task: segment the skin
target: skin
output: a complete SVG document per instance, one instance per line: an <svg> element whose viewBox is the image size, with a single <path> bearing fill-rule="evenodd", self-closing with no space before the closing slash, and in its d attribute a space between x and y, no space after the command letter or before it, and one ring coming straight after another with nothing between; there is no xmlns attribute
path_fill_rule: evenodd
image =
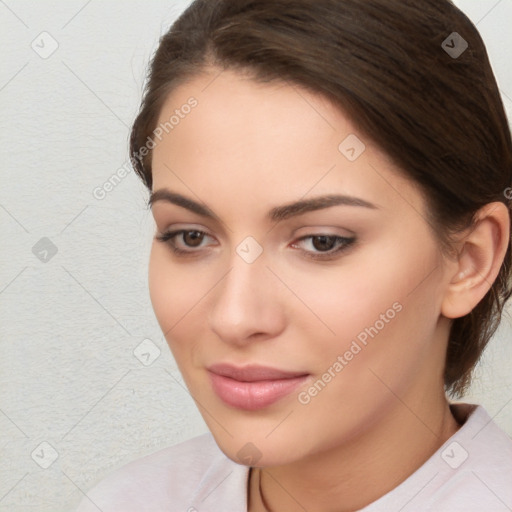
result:
<svg viewBox="0 0 512 512"><path fill-rule="evenodd" d="M475 230L460 234L457 257L445 256L426 218L426 203L420 190L337 109L324 98L285 83L259 84L235 72L210 70L172 91L162 109L159 122L164 122L193 95L199 104L158 142L152 153L153 191L167 188L209 207L221 220L208 219L165 200L152 203L157 235L172 229L202 230L207 233L197 247L189 237L179 235L173 240L180 249L195 251L195 256L176 256L165 242L154 240L149 265L149 289L155 314L188 388L222 452L240 464L237 452L249 442L258 448L260 458L255 461L249 497L249 512L265 511L254 483L260 477L262 492L270 510L337 512L362 508L397 486L418 468L460 427L449 410L443 387L444 357L451 320L468 313L483 297L496 277L508 244L509 217L505 205L495 202L482 209ZM212 390L206 367L221 361L237 365L256 364L312 374L304 386L262 410L248 412L224 404ZM365 328L372 326L397 302L402 308L307 405L299 402L298 395L319 379ZM267 220L267 211L276 206L331 193L352 195L376 205L375 209L341 204L277 222ZM356 242L328 261L309 259L305 253L322 254L322 247L303 235L356 236ZM352 163L337 148L349 134L356 134L367 147ZM253 263L247 263L235 250L247 236L254 237L264 251Z"/></svg>

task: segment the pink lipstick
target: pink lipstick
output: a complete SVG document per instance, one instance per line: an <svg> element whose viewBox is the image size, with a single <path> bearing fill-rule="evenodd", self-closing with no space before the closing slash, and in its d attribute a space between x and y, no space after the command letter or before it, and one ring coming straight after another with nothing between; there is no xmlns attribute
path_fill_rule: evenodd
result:
<svg viewBox="0 0 512 512"><path fill-rule="evenodd" d="M255 365L240 367L227 364L216 364L208 368L213 389L223 402L233 407L246 410L258 410L270 405L289 394L299 386L305 382L309 374L302 372L293 372Z"/></svg>

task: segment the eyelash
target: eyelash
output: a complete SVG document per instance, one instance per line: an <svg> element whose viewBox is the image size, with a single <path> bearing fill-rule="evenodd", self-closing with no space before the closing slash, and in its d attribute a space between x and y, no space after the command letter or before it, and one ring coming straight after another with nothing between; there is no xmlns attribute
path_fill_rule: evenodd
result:
<svg viewBox="0 0 512 512"><path fill-rule="evenodd" d="M329 252L312 253L309 251L301 250L305 257L316 260L331 260L349 248L356 241L355 237L348 238L336 235L324 234L317 234L307 235L298 239L297 242L318 237L324 237L333 238L342 244L338 248ZM202 235L210 236L206 232L194 229L190 230L183 229L181 230L169 231L155 236L156 240L168 245L176 256L183 257L192 257L199 251L190 251L179 249L172 240L179 235L187 233L198 233Z"/></svg>

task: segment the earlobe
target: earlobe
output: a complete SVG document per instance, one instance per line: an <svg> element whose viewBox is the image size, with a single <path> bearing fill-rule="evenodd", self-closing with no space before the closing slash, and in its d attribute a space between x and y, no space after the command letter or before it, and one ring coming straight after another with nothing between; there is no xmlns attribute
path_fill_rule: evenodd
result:
<svg viewBox="0 0 512 512"><path fill-rule="evenodd" d="M510 224L509 211L506 205L500 201L488 204L481 208L475 217L475 221L468 234L464 238L457 259L450 266L451 272L442 305L441 312L446 318L458 318L470 313L486 294L492 286L497 277L510 242Z"/></svg>

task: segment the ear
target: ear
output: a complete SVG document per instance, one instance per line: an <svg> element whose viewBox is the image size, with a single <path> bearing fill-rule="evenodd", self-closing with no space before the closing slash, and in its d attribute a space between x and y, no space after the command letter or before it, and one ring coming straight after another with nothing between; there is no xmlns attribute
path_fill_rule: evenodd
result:
<svg viewBox="0 0 512 512"><path fill-rule="evenodd" d="M441 308L441 313L448 318L458 318L470 313L483 298L496 280L510 242L510 222L509 211L506 205L500 201L487 204L479 210L475 216L475 221L469 232L460 242L460 249L456 258L448 265L450 282L449 280Z"/></svg>

